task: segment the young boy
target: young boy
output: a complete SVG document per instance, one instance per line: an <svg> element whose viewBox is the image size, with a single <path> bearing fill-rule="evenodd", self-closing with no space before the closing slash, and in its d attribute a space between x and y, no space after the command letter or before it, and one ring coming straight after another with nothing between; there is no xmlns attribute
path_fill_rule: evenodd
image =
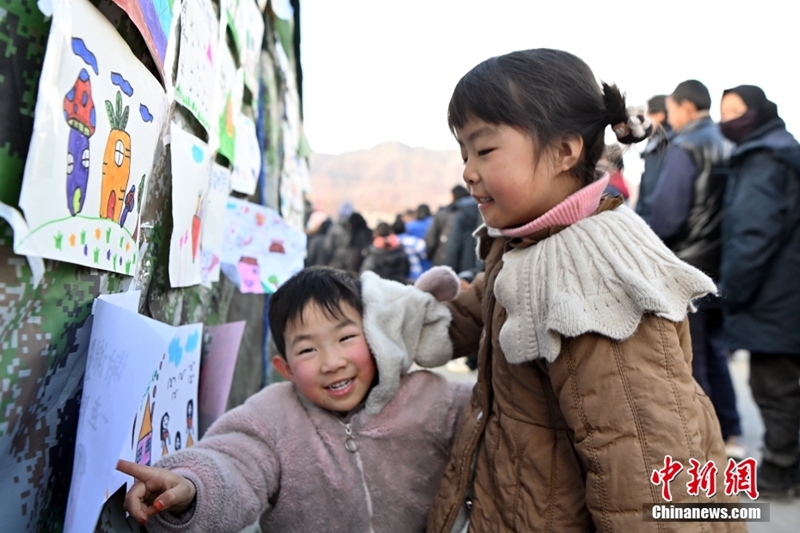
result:
<svg viewBox="0 0 800 533"><path fill-rule="evenodd" d="M429 293L383 279L367 271L360 280L350 273L326 267L311 267L290 278L270 299L269 324L281 356L273 358L274 367L289 381L269 386L218 420L195 446L166 457L154 468L121 461L118 469L138 479L126 496L125 509L151 531L194 531L237 532L259 518L262 531L298 531L409 532L424 531L428 512L448 460L458 418L470 394L470 385L450 383L439 375L427 371L407 372L412 362L428 367L445 363L453 352L447 335L451 313Z"/></svg>

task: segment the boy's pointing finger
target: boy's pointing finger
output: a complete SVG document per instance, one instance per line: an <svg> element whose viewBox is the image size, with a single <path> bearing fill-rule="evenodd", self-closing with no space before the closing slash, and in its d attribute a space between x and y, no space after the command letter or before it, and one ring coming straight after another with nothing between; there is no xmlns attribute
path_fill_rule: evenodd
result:
<svg viewBox="0 0 800 533"><path fill-rule="evenodd" d="M117 464L117 470L140 480L146 480L149 476L151 467L120 459Z"/></svg>

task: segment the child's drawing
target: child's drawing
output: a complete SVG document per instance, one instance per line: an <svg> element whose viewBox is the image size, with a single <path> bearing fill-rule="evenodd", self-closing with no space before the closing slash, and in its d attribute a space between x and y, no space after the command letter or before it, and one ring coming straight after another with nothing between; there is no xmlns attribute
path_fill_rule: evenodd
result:
<svg viewBox="0 0 800 533"><path fill-rule="evenodd" d="M174 0L115 0L113 1L126 11L142 35L162 75L163 75L167 52L167 46L174 18L174 10L179 3Z"/></svg>
<svg viewBox="0 0 800 533"><path fill-rule="evenodd" d="M129 105L122 109L122 91L116 91L116 106L108 100L105 101L106 110L111 128L104 152L101 192L100 216L115 221L121 221L127 185L130 177L131 147L131 137L125 129L127 125L129 116ZM117 81L124 81L119 74L112 73L112 79L117 75ZM133 197L134 185L131 185L131 198ZM127 87L132 95L132 89L128 83Z"/></svg>
<svg viewBox="0 0 800 533"><path fill-rule="evenodd" d="M137 440L135 462L139 464L150 466L152 459L152 412L151 403L148 397L145 401L145 407L140 428L138 442ZM134 426L138 417L135 417Z"/></svg>
<svg viewBox="0 0 800 533"><path fill-rule="evenodd" d="M168 455L169 452L168 445L171 444L169 429L169 422L170 418L168 413L166 412L161 416L160 434L162 450L162 457Z"/></svg>
<svg viewBox="0 0 800 533"><path fill-rule="evenodd" d="M233 41L237 48L237 54L240 53L239 42L240 38L239 33L238 21L237 17L240 4L244 0L220 0L220 23L221 31L225 30L229 30L233 38Z"/></svg>
<svg viewBox="0 0 800 533"><path fill-rule="evenodd" d="M194 442L192 434L193 433L194 419L194 403L191 399L187 402L186 413L186 422L187 426L186 433L187 437L186 442L186 448L193 446Z"/></svg>
<svg viewBox="0 0 800 533"><path fill-rule="evenodd" d="M170 246L170 259L169 270L171 287L181 287L195 285L201 283L201 272L200 239L205 217L204 209L211 172L211 154L208 145L173 123L171 133L171 149L173 189L173 231Z"/></svg>
<svg viewBox="0 0 800 533"><path fill-rule="evenodd" d="M67 155L67 205L71 215L74 216L82 211L85 200L89 175L90 158L89 139L94 133L96 128L96 114L91 91L91 79L86 69L82 68L74 85L64 97L64 115L68 125L70 126ZM77 42L83 44L80 39L73 38L73 48Z"/></svg>
<svg viewBox="0 0 800 533"><path fill-rule="evenodd" d="M227 199L230 193L230 184L231 172L227 167L213 163L204 210L204 222L201 232L201 281L203 285L209 286L214 282L219 281L220 269L220 260L224 231L224 222Z"/></svg>
<svg viewBox="0 0 800 533"><path fill-rule="evenodd" d="M211 137L213 131L212 110L214 94L214 84L208 81L214 79L217 50L219 39L219 23L210 0L183 1L181 16L181 30L178 69L175 92L176 101L191 111Z"/></svg>
<svg viewBox="0 0 800 533"><path fill-rule="evenodd" d="M86 0L54 3L53 21L40 82L31 146L26 164L20 202L27 226L15 232L15 252L49 258L132 275L136 269L138 246L136 232L141 206L136 193L142 190L149 175L164 112L164 93L158 82L136 58L111 24Z"/></svg>
<svg viewBox="0 0 800 533"><path fill-rule="evenodd" d="M261 167L261 151L257 136L256 127L254 121L246 115L240 113L236 122L235 159L231 182L231 187L235 191L250 195L255 194Z"/></svg>
<svg viewBox="0 0 800 533"><path fill-rule="evenodd" d="M241 292L272 293L293 274L302 269L305 255L306 237L304 233L288 225L275 210L234 198L229 198L227 204L222 260L222 271L238 285Z"/></svg>
<svg viewBox="0 0 800 533"><path fill-rule="evenodd" d="M199 382L200 352L200 340L202 336L202 324L194 324L173 328L174 336L157 364L150 369L152 373L151 379L143 393L142 399L137 418L143 420L138 430L141 444L152 446L154 439L159 447L152 455L152 463L165 456L183 447L190 447L193 443L190 432L187 440L186 434L182 429L182 413L187 412L187 404L193 406L197 403ZM137 448L135 461L141 464L146 464L143 460L139 460L139 452ZM187 431L193 430L191 424L187 423ZM153 428L157 428L157 441L154 435ZM135 458L121 457L133 461Z"/></svg>
<svg viewBox="0 0 800 533"><path fill-rule="evenodd" d="M116 472L114 468L119 457L144 464L151 462L151 402L148 394L144 394L154 369L158 367L159 361L180 328L174 328L138 314L129 308L138 305L138 294L133 304L123 295L102 296L94 304L91 338L83 384L81 407L76 438L76 448L64 530L67 533L94 531L103 504L126 480L126 476ZM120 324L125 324L125 341L120 340Z"/></svg>
<svg viewBox="0 0 800 533"><path fill-rule="evenodd" d="M259 90L259 84L258 79L262 45L265 29L265 25L263 15L256 4L255 0L241 0L236 13L236 20L238 43L240 54L240 61L244 74L244 83L257 98Z"/></svg>
<svg viewBox="0 0 800 533"><path fill-rule="evenodd" d="M237 69L234 59L229 48L222 40L218 49L219 62L216 77L217 82L214 95L214 112L216 131L218 135L219 143L218 152L232 162L235 162L235 149L236 125L241 108L243 90L242 81L242 71Z"/></svg>

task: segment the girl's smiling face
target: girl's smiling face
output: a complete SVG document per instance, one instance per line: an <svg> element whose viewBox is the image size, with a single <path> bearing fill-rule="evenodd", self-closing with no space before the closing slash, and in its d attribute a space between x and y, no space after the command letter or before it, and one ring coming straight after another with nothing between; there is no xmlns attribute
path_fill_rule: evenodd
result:
<svg viewBox="0 0 800 533"><path fill-rule="evenodd" d="M502 229L523 225L539 217L580 188L579 181L567 173L576 162L583 144L566 141L557 146L547 148L536 154L534 142L530 136L511 126L500 124L492 124L473 118L466 123L463 128L456 128L456 135L465 164L463 178L470 193L476 201L487 226Z"/></svg>

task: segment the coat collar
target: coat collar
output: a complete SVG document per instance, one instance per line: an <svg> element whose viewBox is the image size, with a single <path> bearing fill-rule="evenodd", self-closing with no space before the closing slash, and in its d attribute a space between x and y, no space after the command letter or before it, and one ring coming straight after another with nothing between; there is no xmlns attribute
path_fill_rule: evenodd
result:
<svg viewBox="0 0 800 533"><path fill-rule="evenodd" d="M569 227L568 225L561 225L548 227L523 238L496 237L490 236L488 226L483 224L472 234L478 239L477 252L479 258L483 261L489 260L490 253L492 249L492 245L495 240L499 240L503 242L502 250L521 249L534 245L543 240ZM598 207L591 216L615 209L623 204L623 198L616 196L604 195L601 199Z"/></svg>

